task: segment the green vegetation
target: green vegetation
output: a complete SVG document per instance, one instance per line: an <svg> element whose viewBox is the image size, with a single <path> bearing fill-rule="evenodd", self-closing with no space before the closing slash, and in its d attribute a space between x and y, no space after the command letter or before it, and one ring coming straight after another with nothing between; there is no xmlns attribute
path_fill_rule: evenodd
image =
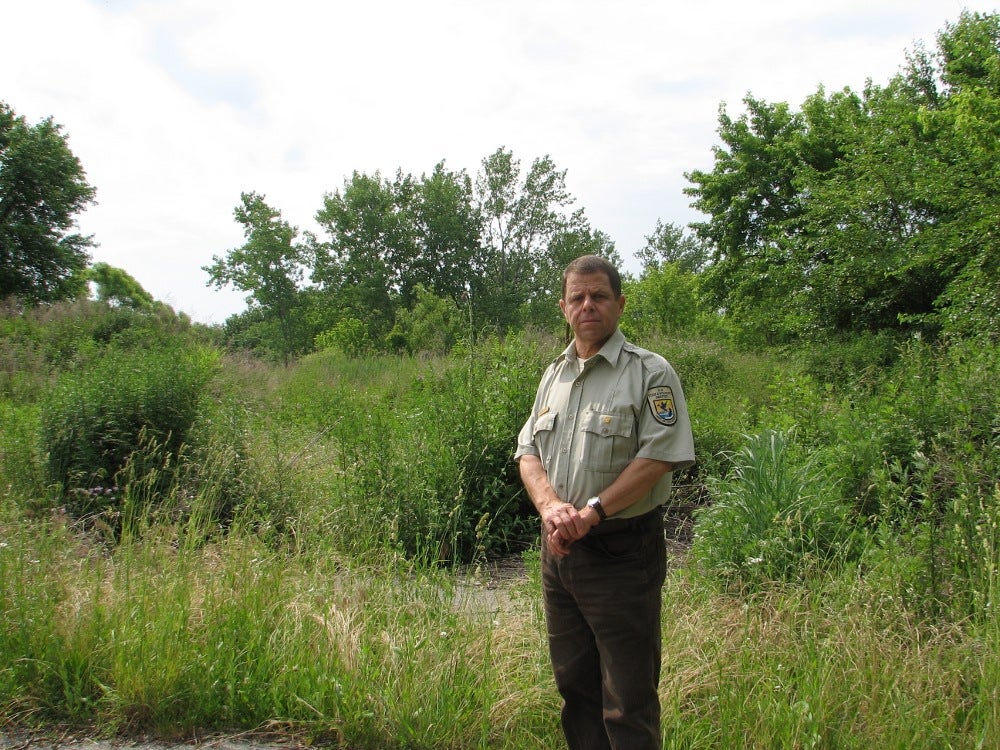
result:
<svg viewBox="0 0 1000 750"><path fill-rule="evenodd" d="M12 315L3 320L4 341L19 369L6 368L0 420L0 609L0 716L17 727L72 726L103 734L149 732L178 738L206 732L261 732L348 747L550 747L559 743L558 699L549 674L537 574L536 531L511 465L512 441L545 360L563 345L545 332L489 339L446 355L348 357L329 349L284 366L226 353L216 369L202 331L92 301ZM702 462L678 480L677 505L699 504L690 554L679 553L665 589L663 704L667 747L984 747L1000 740L1000 624L996 615L1000 530L998 421L1000 350L989 341L909 342L888 366L823 371L824 352L748 354L716 339L659 337L649 340L684 371ZM78 419L88 420L91 390L74 400L40 394L49 385L124 366L131 384L164 367L133 331L155 329L176 361L164 393L199 385L183 445L135 427L133 450L109 483L117 490L85 508L68 502L45 468L55 439L42 428L48 402L79 403ZM490 567L499 557L521 561L523 572L495 587ZM849 361L882 360L884 347L858 345ZM53 348L75 352L62 373L43 354ZM70 344L63 332L73 320L80 336ZM826 358L845 360L842 346L830 346Z"/></svg>
<svg viewBox="0 0 1000 750"><path fill-rule="evenodd" d="M510 458L544 364L563 347L553 293L565 258L614 248L570 206L560 173L548 159L537 159L522 180L517 160L501 148L474 179L438 166L429 177L355 175L320 211L326 239L303 238L254 192L237 211L248 243L208 268L215 283L234 283L251 295L251 308L219 330L199 327L153 300L121 269L83 266L78 253L35 290L4 301L0 324L0 725L189 737L206 732L257 732L352 748L548 748L562 742L540 608L536 524ZM997 310L997 102L1000 98L1000 19L966 14L940 34L936 57L918 50L888 87L811 97L800 112L747 98L747 117L722 116L715 170L690 174L705 221L692 232L660 222L641 252L642 274L625 279L627 334L667 357L682 375L700 462L677 477L672 519L684 531L664 592L662 703L666 748L979 748L1000 746L1000 352ZM493 565L515 561L518 573L497 585ZM31 135L4 107L0 125ZM77 296L86 280L96 284L97 301ZM299 285L310 262L313 287Z"/></svg>

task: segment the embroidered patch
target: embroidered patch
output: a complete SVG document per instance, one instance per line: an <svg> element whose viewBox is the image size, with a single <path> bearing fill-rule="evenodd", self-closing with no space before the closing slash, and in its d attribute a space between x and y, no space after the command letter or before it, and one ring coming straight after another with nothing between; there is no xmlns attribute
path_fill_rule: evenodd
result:
<svg viewBox="0 0 1000 750"><path fill-rule="evenodd" d="M671 387L666 386L650 388L647 394L647 400L654 418L660 423L664 425L670 426L675 424L677 420L677 414L675 409L674 400Z"/></svg>

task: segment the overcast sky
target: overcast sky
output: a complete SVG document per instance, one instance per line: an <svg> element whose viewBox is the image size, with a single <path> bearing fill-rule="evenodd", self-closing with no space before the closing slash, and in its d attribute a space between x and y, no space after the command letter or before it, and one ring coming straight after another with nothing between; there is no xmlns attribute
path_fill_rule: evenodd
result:
<svg viewBox="0 0 1000 750"><path fill-rule="evenodd" d="M681 225L698 218L683 191L687 171L712 168L719 105L736 117L745 94L798 107L819 88L862 90L867 78L882 85L904 65L906 52L920 42L934 50L937 33L967 10L996 13L996 2L948 0L485 0L232 0L25 0L5 4L0 52L0 98L33 124L49 116L62 125L99 201L80 216L80 228L99 243L92 258L125 269L158 299L202 322L219 323L246 306L240 293L209 288L203 267L244 241L232 212L244 191L257 191L292 224L311 231L324 194L339 189L355 170L392 177L398 169L418 177L443 159L449 169L476 173L483 158L504 145L527 168L535 157L547 155L567 174L568 187L593 226L612 237L629 270L639 270L633 256L660 220Z"/></svg>

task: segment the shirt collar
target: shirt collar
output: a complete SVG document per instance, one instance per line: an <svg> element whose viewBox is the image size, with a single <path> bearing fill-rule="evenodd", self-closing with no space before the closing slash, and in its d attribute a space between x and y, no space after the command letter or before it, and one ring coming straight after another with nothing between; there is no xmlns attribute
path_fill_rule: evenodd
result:
<svg viewBox="0 0 1000 750"><path fill-rule="evenodd" d="M595 356L602 357L609 362L612 366L616 366L626 341L625 336L617 327L614 332L608 340L602 347ZM575 340L573 340L562 353L561 358L572 364L578 359L575 348Z"/></svg>

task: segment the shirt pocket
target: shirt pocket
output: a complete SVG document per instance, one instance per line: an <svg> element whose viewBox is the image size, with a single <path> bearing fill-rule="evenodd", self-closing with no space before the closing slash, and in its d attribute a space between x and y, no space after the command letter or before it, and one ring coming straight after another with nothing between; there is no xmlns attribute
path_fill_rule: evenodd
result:
<svg viewBox="0 0 1000 750"><path fill-rule="evenodd" d="M538 449L542 457L547 457L551 450L555 434L556 412L550 411L535 418L532 430L532 442Z"/></svg>
<svg viewBox="0 0 1000 750"><path fill-rule="evenodd" d="M636 451L635 422L631 412L625 414L605 411L592 410L584 413L580 427L583 440L581 456L581 463L587 468L594 471L620 473L633 458Z"/></svg>

